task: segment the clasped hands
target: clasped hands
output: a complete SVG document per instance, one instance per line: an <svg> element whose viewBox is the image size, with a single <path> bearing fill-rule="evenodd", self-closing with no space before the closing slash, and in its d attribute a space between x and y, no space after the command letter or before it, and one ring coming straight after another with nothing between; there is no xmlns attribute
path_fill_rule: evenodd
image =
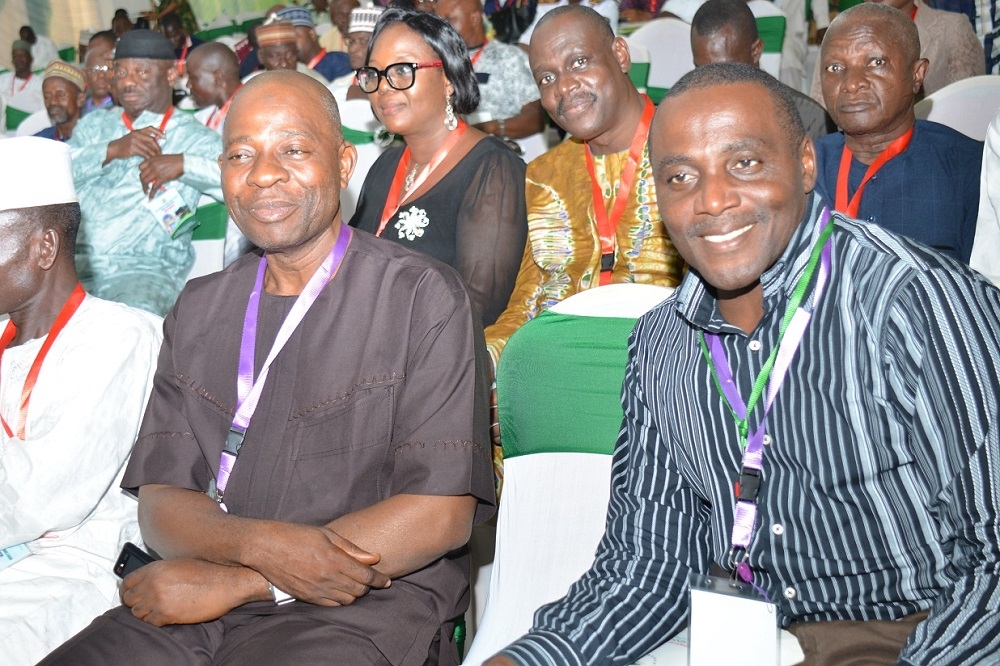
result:
<svg viewBox="0 0 1000 666"><path fill-rule="evenodd" d="M323 606L349 605L372 590L390 586L390 577L374 568L380 558L378 554L367 552L339 535L327 526L318 527L286 523L269 523L255 543L262 544L249 554L243 566L230 566L202 560L186 558L163 560L146 565L125 578L120 587L121 602L138 618L156 626L211 622L245 602L271 600L270 583L299 600Z"/></svg>
<svg viewBox="0 0 1000 666"><path fill-rule="evenodd" d="M150 126L134 130L124 136L108 143L105 165L115 159L124 159L135 156L145 158L139 166L139 175L143 190L151 200L154 197L159 187L166 183L180 178L184 172L184 159L182 154L163 155L159 143L166 135L156 127Z"/></svg>

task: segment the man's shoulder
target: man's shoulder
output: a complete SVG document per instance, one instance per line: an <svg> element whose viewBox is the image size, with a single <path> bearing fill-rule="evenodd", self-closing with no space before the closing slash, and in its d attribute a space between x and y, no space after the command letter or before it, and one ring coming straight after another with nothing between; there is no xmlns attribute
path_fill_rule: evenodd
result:
<svg viewBox="0 0 1000 666"><path fill-rule="evenodd" d="M938 146L942 146L962 151L981 154L983 149L983 142L975 140L948 126L932 121L918 119L915 124L914 142L927 143Z"/></svg>
<svg viewBox="0 0 1000 666"><path fill-rule="evenodd" d="M161 339L162 319L154 314L116 302L105 300L89 294L85 299L74 317L80 327L80 331L90 339L105 339L113 342L113 346L117 348L139 345L145 343L151 343L158 347Z"/></svg>
<svg viewBox="0 0 1000 666"><path fill-rule="evenodd" d="M564 169L571 166L564 161L570 160L583 162L585 145L581 140L571 137L567 138L530 162L527 167L527 178L543 181L547 180L554 173L553 169Z"/></svg>
<svg viewBox="0 0 1000 666"><path fill-rule="evenodd" d="M451 292L465 294L465 289L461 278L453 268L430 256L385 239L378 238L367 232L352 228L352 238L346 255L344 268L351 272L360 271L382 276L388 288L397 291L415 290L417 285L437 284L440 289Z"/></svg>
<svg viewBox="0 0 1000 666"><path fill-rule="evenodd" d="M521 48L512 44L508 44L496 39L491 40L483 47L484 55L502 61L515 61L526 64L528 63L528 57L526 52Z"/></svg>
<svg viewBox="0 0 1000 666"><path fill-rule="evenodd" d="M962 30L967 26L971 31L972 27L968 19L964 14L960 14L956 12L938 9L930 6L923 2L918 2L918 8L916 16L914 18L914 22L918 28L925 26L931 26L935 29Z"/></svg>

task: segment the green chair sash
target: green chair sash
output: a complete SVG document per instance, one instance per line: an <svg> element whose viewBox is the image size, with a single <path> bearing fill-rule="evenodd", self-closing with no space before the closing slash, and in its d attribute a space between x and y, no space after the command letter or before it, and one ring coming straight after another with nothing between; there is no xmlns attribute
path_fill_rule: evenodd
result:
<svg viewBox="0 0 1000 666"><path fill-rule="evenodd" d="M6 110L6 129L10 131L15 131L18 127L31 113L14 107L8 106Z"/></svg>
<svg viewBox="0 0 1000 666"><path fill-rule="evenodd" d="M763 42L763 53L780 53L786 28L786 18L782 16L767 16L756 18L756 22L760 38Z"/></svg>
<svg viewBox="0 0 1000 666"><path fill-rule="evenodd" d="M648 81L650 63L646 62L633 62L629 71L629 76L635 86L640 90L646 88Z"/></svg>
<svg viewBox="0 0 1000 666"><path fill-rule="evenodd" d="M202 240L225 239L228 221L228 212L224 204L217 202L199 206L194 214L200 223L192 233L192 240Z"/></svg>
<svg viewBox="0 0 1000 666"><path fill-rule="evenodd" d="M370 132L366 132L349 128L343 125L342 130L344 138L349 142L355 145L369 144L374 143L374 133Z"/></svg>

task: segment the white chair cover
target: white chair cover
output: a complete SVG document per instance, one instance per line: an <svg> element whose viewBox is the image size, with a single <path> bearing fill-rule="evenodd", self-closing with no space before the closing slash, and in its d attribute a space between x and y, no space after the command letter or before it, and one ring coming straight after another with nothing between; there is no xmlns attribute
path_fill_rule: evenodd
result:
<svg viewBox="0 0 1000 666"><path fill-rule="evenodd" d="M46 109L42 109L33 113L29 116L20 124L15 132L16 137L31 136L42 130L52 126L51 120Z"/></svg>
<svg viewBox="0 0 1000 666"><path fill-rule="evenodd" d="M946 125L978 141L984 141L989 126L1000 105L1000 77L993 75L983 75L960 80L946 86L923 99L915 105L915 114L917 118L933 121Z"/></svg>
<svg viewBox="0 0 1000 666"><path fill-rule="evenodd" d="M660 18L648 22L629 36L630 43L639 44L648 50L650 60L650 68L648 86L660 88L670 88L685 74L694 69L693 58L690 45L690 25L674 18Z"/></svg>
<svg viewBox="0 0 1000 666"><path fill-rule="evenodd" d="M341 194L342 217L345 221L349 221L355 212L362 186L369 170L381 153L383 149L372 143L365 143L355 145L358 152L358 161L348 187ZM371 109L370 103L365 99L346 101L338 104L343 126L360 132L372 132L377 128L379 123Z"/></svg>

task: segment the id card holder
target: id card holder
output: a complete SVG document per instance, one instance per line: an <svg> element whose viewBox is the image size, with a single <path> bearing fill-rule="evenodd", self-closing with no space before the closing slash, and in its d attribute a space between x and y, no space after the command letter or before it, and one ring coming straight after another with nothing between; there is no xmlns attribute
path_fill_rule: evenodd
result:
<svg viewBox="0 0 1000 666"><path fill-rule="evenodd" d="M193 213L179 193L176 188L161 185L153 199L144 199L144 205L162 226L171 239L175 239L192 230L198 223Z"/></svg>
<svg viewBox="0 0 1000 666"><path fill-rule="evenodd" d="M27 545L22 543L4 549L0 549L0 571L8 567L31 554Z"/></svg>
<svg viewBox="0 0 1000 666"><path fill-rule="evenodd" d="M720 664L737 663L741 666L777 666L779 662L779 631L776 607L762 599L749 585L729 579L691 573L689 577L690 591L689 642L689 666L716 666Z"/></svg>

